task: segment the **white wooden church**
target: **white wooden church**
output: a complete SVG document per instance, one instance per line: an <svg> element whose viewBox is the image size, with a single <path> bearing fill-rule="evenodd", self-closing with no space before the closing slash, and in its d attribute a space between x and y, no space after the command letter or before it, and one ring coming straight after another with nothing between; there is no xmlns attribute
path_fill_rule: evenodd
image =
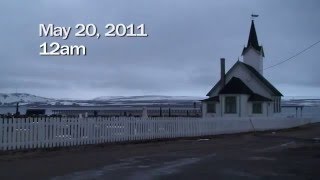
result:
<svg viewBox="0 0 320 180"><path fill-rule="evenodd" d="M202 111L204 117L265 117L272 116L281 111L281 106L280 106L282 94L267 80L263 77L263 62L264 54L263 47L259 45L254 23L254 20L252 20L247 46L242 50L243 62L238 60L226 74L225 71L225 59L221 58L221 78L207 94L208 98L202 101Z"/></svg>

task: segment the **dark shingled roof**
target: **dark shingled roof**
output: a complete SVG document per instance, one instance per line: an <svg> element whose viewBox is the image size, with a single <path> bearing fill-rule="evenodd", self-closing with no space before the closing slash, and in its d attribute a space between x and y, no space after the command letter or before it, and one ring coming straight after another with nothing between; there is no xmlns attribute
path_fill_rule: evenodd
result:
<svg viewBox="0 0 320 180"><path fill-rule="evenodd" d="M256 69L251 66L244 63L241 63L246 67L266 86L277 96L283 96L272 84L259 73Z"/></svg>
<svg viewBox="0 0 320 180"><path fill-rule="evenodd" d="M273 101L270 99L265 97L258 94L253 94L249 97L248 101Z"/></svg>
<svg viewBox="0 0 320 180"><path fill-rule="evenodd" d="M246 48L245 46L242 52L242 54L243 56L245 52L251 47L252 47L259 52L263 54L262 55L264 58L264 54L263 47L261 46L259 46L258 40L255 28L254 21L252 20L249 36L247 44Z"/></svg>
<svg viewBox="0 0 320 180"><path fill-rule="evenodd" d="M253 94L253 92L248 86L244 84L242 80L236 77L232 77L232 79L220 90L219 94Z"/></svg>
<svg viewBox="0 0 320 180"><path fill-rule="evenodd" d="M220 100L219 101L219 96L215 96L213 97L212 97L202 100L204 102L211 102L209 101L213 102L211 101L215 102L219 102Z"/></svg>

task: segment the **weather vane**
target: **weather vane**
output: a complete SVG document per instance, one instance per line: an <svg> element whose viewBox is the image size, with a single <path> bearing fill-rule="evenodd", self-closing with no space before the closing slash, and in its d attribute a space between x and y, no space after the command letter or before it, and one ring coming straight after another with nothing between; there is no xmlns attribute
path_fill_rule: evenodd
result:
<svg viewBox="0 0 320 180"><path fill-rule="evenodd" d="M250 19L255 20L253 19L259 16L258 14L253 14L252 12L251 17L252 18Z"/></svg>

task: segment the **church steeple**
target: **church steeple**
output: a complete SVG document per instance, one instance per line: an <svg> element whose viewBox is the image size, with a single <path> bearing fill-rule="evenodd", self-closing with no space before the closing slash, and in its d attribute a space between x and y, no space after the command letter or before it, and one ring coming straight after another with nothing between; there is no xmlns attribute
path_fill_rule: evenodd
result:
<svg viewBox="0 0 320 180"><path fill-rule="evenodd" d="M263 74L263 60L264 54L263 47L259 45L258 39L255 27L254 20L253 21L252 19L251 24L247 46L243 48L242 54L244 62L245 63L251 66L256 69L256 70L262 74Z"/></svg>
<svg viewBox="0 0 320 180"><path fill-rule="evenodd" d="M260 47L258 41L258 40L255 28L254 21L255 20L252 20L251 25L249 36L248 43L247 42L247 47L251 46L255 48L257 51Z"/></svg>
<svg viewBox="0 0 320 180"><path fill-rule="evenodd" d="M263 58L264 56L264 54L263 47L259 45L256 31L254 23L254 20L251 21L251 26L250 30L249 37L247 44L246 48L245 46L242 52L242 55L244 55L249 48L252 47L257 51L262 54Z"/></svg>

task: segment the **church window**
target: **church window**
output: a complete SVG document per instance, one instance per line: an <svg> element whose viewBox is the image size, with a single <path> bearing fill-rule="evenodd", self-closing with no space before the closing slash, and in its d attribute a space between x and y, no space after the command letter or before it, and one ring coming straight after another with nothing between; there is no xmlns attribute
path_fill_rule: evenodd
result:
<svg viewBox="0 0 320 180"><path fill-rule="evenodd" d="M258 102L254 102L252 105L252 113L255 114L262 114L262 103Z"/></svg>
<svg viewBox="0 0 320 180"><path fill-rule="evenodd" d="M225 98L225 113L232 114L238 113L237 112L236 107L237 109L237 103L236 96L228 96L226 97Z"/></svg>
<svg viewBox="0 0 320 180"><path fill-rule="evenodd" d="M214 102L208 102L207 105L207 112L210 113L216 113L216 103Z"/></svg>

